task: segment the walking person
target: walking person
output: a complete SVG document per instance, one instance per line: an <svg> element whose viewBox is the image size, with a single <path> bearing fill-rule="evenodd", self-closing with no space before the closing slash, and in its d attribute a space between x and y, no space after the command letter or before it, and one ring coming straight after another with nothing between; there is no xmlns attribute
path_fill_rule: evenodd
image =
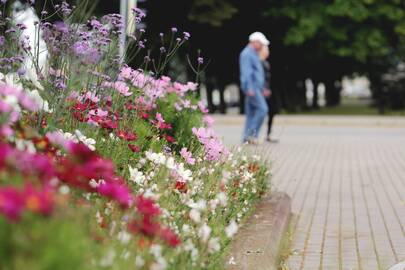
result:
<svg viewBox="0 0 405 270"><path fill-rule="evenodd" d="M272 128L274 116L278 113L279 107L278 96L276 92L271 87L271 66L268 60L270 55L270 51L268 46L264 46L260 52L260 56L262 63L264 72L265 82L265 88L268 94L266 98L267 103L268 107L268 123L266 137L266 141L276 143L279 141L271 137Z"/></svg>
<svg viewBox="0 0 405 270"><path fill-rule="evenodd" d="M258 143L259 131L268 112L268 106L264 97L269 94L265 88L265 77L263 67L259 55L260 52L264 46L268 46L270 43L263 33L255 32L249 36L249 43L243 50L240 55L240 74L241 88L245 96L245 108L246 120L243 138L243 142L254 144Z"/></svg>

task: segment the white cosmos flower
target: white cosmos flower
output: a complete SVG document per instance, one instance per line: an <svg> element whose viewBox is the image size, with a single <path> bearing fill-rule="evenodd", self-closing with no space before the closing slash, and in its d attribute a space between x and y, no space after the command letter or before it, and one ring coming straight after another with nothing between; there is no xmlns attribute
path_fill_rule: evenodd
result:
<svg viewBox="0 0 405 270"><path fill-rule="evenodd" d="M157 244L153 244L153 246L152 244L150 248L150 252L153 256L154 255L155 258L161 257L162 246Z"/></svg>
<svg viewBox="0 0 405 270"><path fill-rule="evenodd" d="M118 234L117 239L123 244L128 244L130 242L131 238L131 234L127 233L129 232L124 231L120 231Z"/></svg>
<svg viewBox="0 0 405 270"><path fill-rule="evenodd" d="M149 151L148 150L145 154L147 159L148 159L153 162L153 163L158 164L164 165L166 162L166 158L164 154L160 153L156 153Z"/></svg>
<svg viewBox="0 0 405 270"><path fill-rule="evenodd" d="M128 164L130 176L130 180L138 184L139 185L143 186L144 182L146 178L144 174L136 168L133 168L129 165Z"/></svg>
<svg viewBox="0 0 405 270"><path fill-rule="evenodd" d="M185 169L183 163L179 163L181 164L178 164L176 171L179 176L184 180L187 181L191 181L192 179L192 174L191 170Z"/></svg>
<svg viewBox="0 0 405 270"><path fill-rule="evenodd" d="M199 228L198 232L198 236L203 243L205 243L209 240L211 233L212 229L206 224L204 224Z"/></svg>
<svg viewBox="0 0 405 270"><path fill-rule="evenodd" d="M109 267L113 265L114 260L116 256L116 254L114 250L112 249L110 249L107 253L100 261L100 266L103 267Z"/></svg>
<svg viewBox="0 0 405 270"><path fill-rule="evenodd" d="M96 148L95 147L96 142L95 140L91 138L87 138L86 136L82 134L80 130L75 130L74 134L67 132L63 133L63 136L67 139L72 141L76 143L80 142L86 145L90 150L95 151ZM63 132L62 129L61 132Z"/></svg>
<svg viewBox="0 0 405 270"><path fill-rule="evenodd" d="M167 157L166 163L166 167L171 170L174 170L176 168L176 164L174 159L173 157L169 157L168 159Z"/></svg>
<svg viewBox="0 0 405 270"><path fill-rule="evenodd" d="M140 256L138 256L140 255L136 256L135 261L135 265L138 269L139 268L143 267L145 263L144 259Z"/></svg>
<svg viewBox="0 0 405 270"><path fill-rule="evenodd" d="M207 206L207 204L205 200L203 199L201 199L197 202L195 202L191 199L187 204L190 208L195 209L201 211L205 210Z"/></svg>
<svg viewBox="0 0 405 270"><path fill-rule="evenodd" d="M233 220L232 220L229 225L225 228L225 232L228 238L232 238L237 232L238 231L238 227L237 223Z"/></svg>
<svg viewBox="0 0 405 270"><path fill-rule="evenodd" d="M189 233L191 229L190 225L186 224L183 224L182 229L183 232L187 234L188 233Z"/></svg>
<svg viewBox="0 0 405 270"><path fill-rule="evenodd" d="M194 222L198 224L199 223L201 222L201 215L200 211L199 211L196 209L191 209L190 213L189 214L190 219Z"/></svg>
<svg viewBox="0 0 405 270"><path fill-rule="evenodd" d="M209 201L210 210L215 211L215 210L217 207L219 203L219 200L217 199L213 199Z"/></svg>
<svg viewBox="0 0 405 270"><path fill-rule="evenodd" d="M39 90L34 90L30 91L27 91L28 96L38 105L38 109L39 108L46 112L53 112L53 110L49 109L49 103L41 97L38 91Z"/></svg>
<svg viewBox="0 0 405 270"><path fill-rule="evenodd" d="M219 192L221 193L218 193L216 197L219 201L220 205L224 207L227 205L227 195L223 192Z"/></svg>
<svg viewBox="0 0 405 270"><path fill-rule="evenodd" d="M221 247L219 239L220 238L214 237L212 238L208 241L208 251L211 255L212 254L219 251Z"/></svg>
<svg viewBox="0 0 405 270"><path fill-rule="evenodd" d="M157 258L156 262L152 263L151 267L150 265L150 270L165 270L167 268L167 264L166 260L162 257L158 257L160 258Z"/></svg>
<svg viewBox="0 0 405 270"><path fill-rule="evenodd" d="M16 147L17 149L22 151L26 151L33 154L36 153L36 149L32 141L24 140L20 139L16 139L15 141Z"/></svg>

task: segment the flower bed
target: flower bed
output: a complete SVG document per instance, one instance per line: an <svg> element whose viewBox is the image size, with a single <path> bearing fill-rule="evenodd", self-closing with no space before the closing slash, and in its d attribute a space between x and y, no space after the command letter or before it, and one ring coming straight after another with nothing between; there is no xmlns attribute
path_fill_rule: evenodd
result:
<svg viewBox="0 0 405 270"><path fill-rule="evenodd" d="M198 85L191 82L182 84L158 73L165 68L156 63L154 74L147 71L147 66L155 63L147 57L140 69L135 70L122 63L117 54L117 42L121 24L119 15L108 15L99 20L92 18L82 24L72 23L72 9L65 3L57 7L58 13L65 20L53 24L40 20L37 26L47 46L47 67L39 67L40 52L32 48L22 34L25 26L2 17L0 22L2 47L0 54L0 269L215 269L223 267L222 255L241 222L247 217L255 202L266 192L268 173L266 165L258 156L246 157L239 148L234 152L228 151L212 130L212 120L196 94ZM188 33L177 35L177 29L172 29L161 52L162 63L167 62L172 54L190 37ZM131 40L129 51L141 52L144 44L140 33ZM29 64L35 67L34 76L28 76L23 68ZM144 16L140 10L134 10L138 21Z"/></svg>

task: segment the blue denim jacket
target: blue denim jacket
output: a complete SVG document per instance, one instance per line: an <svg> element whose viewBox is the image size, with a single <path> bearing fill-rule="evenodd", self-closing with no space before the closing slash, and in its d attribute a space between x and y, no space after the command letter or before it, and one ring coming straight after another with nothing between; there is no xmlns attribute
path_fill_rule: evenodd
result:
<svg viewBox="0 0 405 270"><path fill-rule="evenodd" d="M258 93L262 91L264 87L265 83L264 72L262 64L258 54L252 47L246 46L241 53L239 58L240 66L240 78L242 91L245 93L249 90L252 90Z"/></svg>

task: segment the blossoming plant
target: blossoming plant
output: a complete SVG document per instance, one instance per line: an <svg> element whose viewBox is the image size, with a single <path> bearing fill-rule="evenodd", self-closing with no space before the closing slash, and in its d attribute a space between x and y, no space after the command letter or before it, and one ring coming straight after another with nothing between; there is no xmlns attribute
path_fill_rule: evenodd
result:
<svg viewBox="0 0 405 270"><path fill-rule="evenodd" d="M54 6L58 20L53 23L47 22L51 15L43 12L36 23L36 39L43 41L31 43L24 35L25 26L0 13L0 198L0 269L221 269L225 267L223 257L230 241L253 208L255 203L267 190L269 173L265 162L258 156L247 157L240 148L230 152L212 130L213 122L202 102L197 99L198 84L193 82L179 83L161 73L180 46L191 37L188 33L179 34L176 28L171 29L169 35L160 35L162 42L157 59L151 59L144 47L143 31L139 30L131 36L124 55L118 55L119 36L122 32L122 18L116 14L107 15L99 19L91 17L83 21L75 18L75 10L63 2ZM124 63L134 57L143 59L141 66L134 68ZM141 10L133 9L136 23L145 16ZM198 71L203 59L199 58L194 69ZM46 64L40 65L41 54L45 54ZM38 50L41 42L45 43L46 51ZM35 76L26 75L30 68ZM1 0L0 7L7 2Z"/></svg>

